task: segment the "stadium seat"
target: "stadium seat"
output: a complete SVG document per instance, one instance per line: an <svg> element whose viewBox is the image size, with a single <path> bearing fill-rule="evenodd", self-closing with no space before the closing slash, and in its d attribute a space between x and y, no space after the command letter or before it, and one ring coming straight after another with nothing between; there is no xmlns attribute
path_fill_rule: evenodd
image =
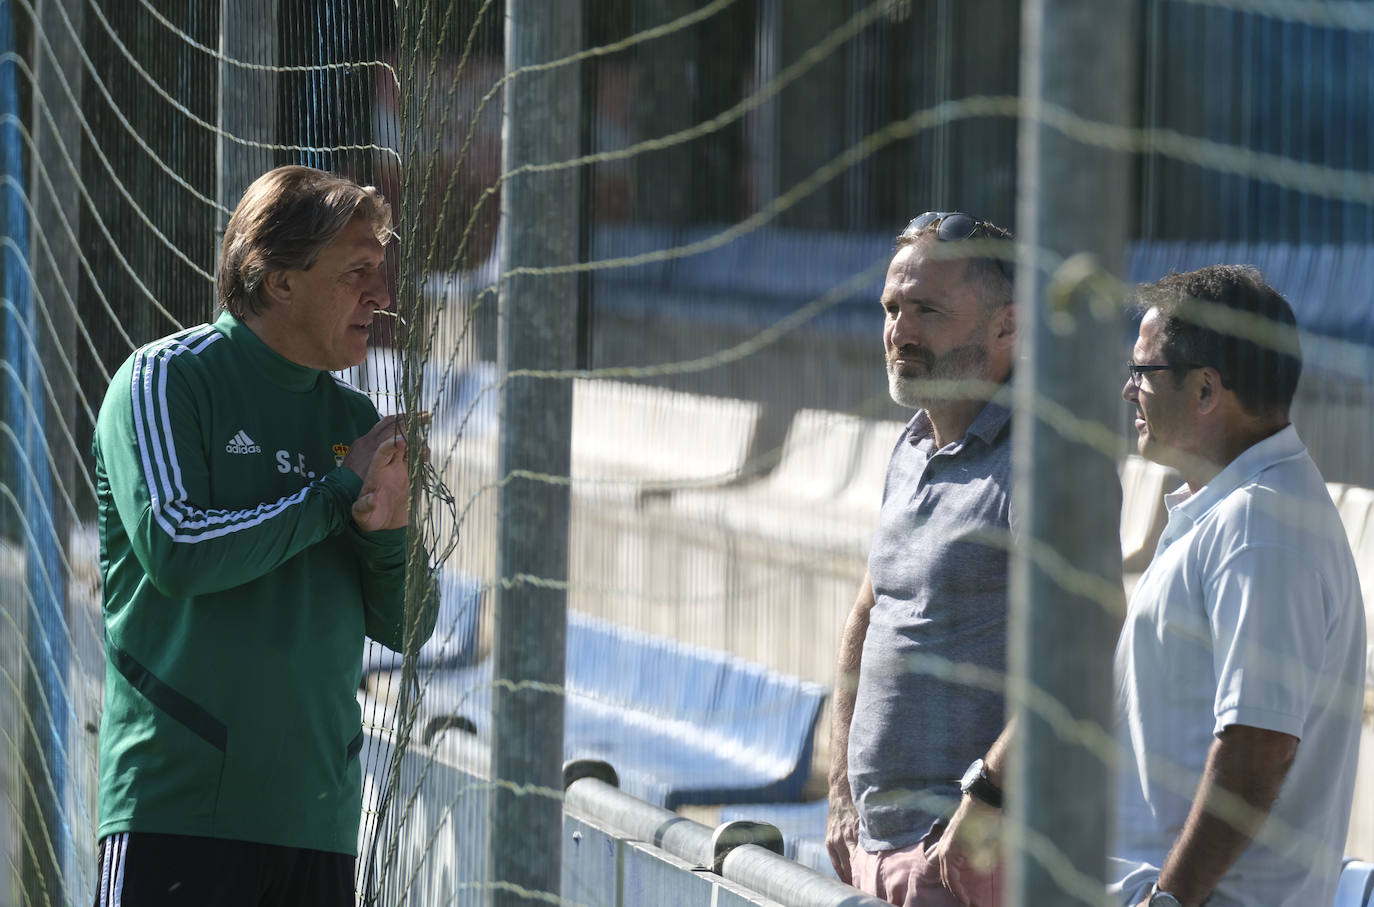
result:
<svg viewBox="0 0 1374 907"><path fill-rule="evenodd" d="M461 474L478 481L489 481L494 478L497 462L499 388L495 363L479 361L453 371L441 385L434 403L429 440L432 458L442 474Z"/></svg>
<svg viewBox="0 0 1374 907"><path fill-rule="evenodd" d="M865 559L880 509L888 462L893 449L906 424L894 421L867 421L862 425L854 465L842 487L828 501L814 500L805 507L788 515L785 521L771 523L773 537L791 544ZM740 508L726 513L726 522L732 530L743 533L758 533L761 528L759 521Z"/></svg>
<svg viewBox="0 0 1374 907"><path fill-rule="evenodd" d="M570 611L567 638L565 759L603 759L616 769L624 791L670 809L681 805L796 800L809 773L814 733L826 692L823 686L782 675L730 655L652 636ZM480 737L491 737L491 663L489 659L474 668L436 672L425 687L422 700L426 738L436 738L456 727L468 727Z"/></svg>
<svg viewBox="0 0 1374 907"><path fill-rule="evenodd" d="M1326 482L1328 492L1334 504L1339 506L1345 494L1349 487L1347 484L1338 482Z"/></svg>
<svg viewBox="0 0 1374 907"><path fill-rule="evenodd" d="M860 439L865 423L861 418L848 414L819 410L801 410L794 416L781 452L779 462L764 481L768 492L785 501L832 500L849 480L855 467Z"/></svg>
<svg viewBox="0 0 1374 907"><path fill-rule="evenodd" d="M860 437L865 423L858 417L843 413L803 408L794 415L774 468L764 477L737 491L710 495L679 495L674 501L674 508L684 513L718 511L722 506L743 494L757 503L773 506L804 505L810 501L832 501L848 480L854 469Z"/></svg>
<svg viewBox="0 0 1374 907"><path fill-rule="evenodd" d="M1167 521L1167 511L1163 497L1179 484L1179 478L1172 470L1137 455L1126 456L1120 468L1122 495L1120 530L1124 572L1139 573L1148 565L1155 552L1155 547Z"/></svg>
<svg viewBox="0 0 1374 907"><path fill-rule="evenodd" d="M866 558L881 506L888 464L894 448L907 423L894 421L870 421L864 425L854 469L830 508L819 511L793 528L793 537L804 543L809 539L812 547L825 547Z"/></svg>
<svg viewBox="0 0 1374 907"><path fill-rule="evenodd" d="M653 386L600 379L576 379L573 386L573 417L571 441L571 474L575 493L593 498L635 502L643 492L724 484L736 478L747 462L762 407L757 402L684 393ZM496 413L499 395L498 376L492 363L478 363L445 385L452 390L440 403L432 425L431 446L438 459L467 474L491 480L497 469Z"/></svg>
<svg viewBox="0 0 1374 907"><path fill-rule="evenodd" d="M788 543L865 559L881 506L887 468L892 451L907 423L893 421L868 421L863 424L854 465L848 479L829 503L822 504L818 501L790 519L781 538ZM747 515L736 513L732 515L731 527L739 531L751 531Z"/></svg>
<svg viewBox="0 0 1374 907"><path fill-rule="evenodd" d="M641 492L724 484L736 478L746 463L762 408L758 402L685 393L652 386L607 380L579 379L574 386L571 452L573 488L576 493L597 498L637 500Z"/></svg>
<svg viewBox="0 0 1374 907"><path fill-rule="evenodd" d="M1374 864L1356 860L1347 860L1342 867L1334 907L1369 907L1374 904Z"/></svg>
<svg viewBox="0 0 1374 907"><path fill-rule="evenodd" d="M1371 515L1374 511L1374 490L1353 486L1346 489L1337 507L1353 551L1358 555L1364 535L1369 534Z"/></svg>
<svg viewBox="0 0 1374 907"><path fill-rule="evenodd" d="M907 423L894 421L876 421L868 424L861 445L858 463L852 478L839 496L842 507L867 514L875 520L881 505L888 465L894 448Z"/></svg>
<svg viewBox="0 0 1374 907"><path fill-rule="evenodd" d="M673 494L669 503L673 512L687 519L703 522L722 523L737 531L786 539L799 518L837 508L837 497L853 475L866 422L857 416L831 411L804 409L795 413L779 454L777 465L764 477L738 488L685 490Z"/></svg>
<svg viewBox="0 0 1374 907"><path fill-rule="evenodd" d="M417 664L424 668L454 668L469 665L475 661L477 650L477 630L483 587L479 580L460 571L445 567L438 575L439 610L433 635L420 649ZM368 672L400 670L403 656L369 639L365 650L364 669Z"/></svg>

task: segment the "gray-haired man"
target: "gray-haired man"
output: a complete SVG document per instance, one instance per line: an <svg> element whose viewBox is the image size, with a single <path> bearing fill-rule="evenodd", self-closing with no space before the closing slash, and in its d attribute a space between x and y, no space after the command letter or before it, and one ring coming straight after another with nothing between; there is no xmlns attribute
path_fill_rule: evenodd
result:
<svg viewBox="0 0 1374 907"><path fill-rule="evenodd" d="M365 634L396 650L402 649L408 492L407 447L396 418L381 419L368 398L329 374L363 361L374 315L391 303L382 268L391 212L377 191L311 168L283 166L250 185L226 229L218 280L223 315L214 323L187 329L139 348L117 371L101 408L94 438L107 664L105 704L100 735L99 904L351 906L361 802L359 683ZM411 629L421 642L433 631L432 613Z"/></svg>
<svg viewBox="0 0 1374 907"><path fill-rule="evenodd" d="M899 236L881 299L889 388L894 401L918 410L896 443L888 470L881 511L860 593L843 631L834 704L827 846L839 877L896 905L951 905L958 902L942 885L939 867L928 855L960 797L960 778L997 738L1005 720L1001 690L972 688L940 676L940 668L963 663L1001 674L1006 660L1007 544L1011 521L1010 411L990 398L1011 376L1016 333L1010 272L1002 257L1010 254L1008 232L962 213L931 213L915 218ZM983 903L996 904L1000 885L996 872L967 874L965 884ZM998 798L997 780L975 770L967 787L988 799Z"/></svg>

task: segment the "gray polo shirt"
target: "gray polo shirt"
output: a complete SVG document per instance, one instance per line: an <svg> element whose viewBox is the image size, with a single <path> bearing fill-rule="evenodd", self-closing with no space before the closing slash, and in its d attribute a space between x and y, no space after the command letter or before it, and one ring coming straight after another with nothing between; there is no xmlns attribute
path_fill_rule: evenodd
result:
<svg viewBox="0 0 1374 907"><path fill-rule="evenodd" d="M914 845L958 803L958 780L971 761L985 754L1006 721L1000 679L1005 672L1011 464L1010 411L992 402L979 413L963 438L935 451L932 426L924 409L912 419L897 442L888 469L880 518L868 559L875 599L865 640L849 743L850 785L861 821L860 843L869 853ZM947 677L949 669L971 666L993 681L991 689Z"/></svg>

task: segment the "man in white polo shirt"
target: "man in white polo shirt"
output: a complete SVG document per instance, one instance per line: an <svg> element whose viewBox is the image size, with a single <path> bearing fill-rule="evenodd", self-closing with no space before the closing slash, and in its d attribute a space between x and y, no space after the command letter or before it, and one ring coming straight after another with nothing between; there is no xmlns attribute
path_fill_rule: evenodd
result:
<svg viewBox="0 0 1374 907"><path fill-rule="evenodd" d="M1108 870L1109 890L1121 905L1249 905L1319 907L1333 902L1354 787L1365 665L1365 622L1355 565L1335 507L1287 415L1301 369L1293 311L1253 267L1217 266L1172 276L1140 289L1141 323L1123 396L1135 409L1140 454L1178 470L1187 483L1167 498L1170 514L1154 559L1133 592L1115 658L1120 762L1114 844Z"/></svg>

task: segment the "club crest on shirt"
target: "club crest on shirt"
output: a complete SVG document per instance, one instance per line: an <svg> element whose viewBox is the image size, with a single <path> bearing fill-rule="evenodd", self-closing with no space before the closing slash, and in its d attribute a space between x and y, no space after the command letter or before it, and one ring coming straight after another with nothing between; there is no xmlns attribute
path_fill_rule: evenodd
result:
<svg viewBox="0 0 1374 907"><path fill-rule="evenodd" d="M350 445L341 442L333 444L332 450L335 460L336 467L341 467L345 458L350 450Z"/></svg>

